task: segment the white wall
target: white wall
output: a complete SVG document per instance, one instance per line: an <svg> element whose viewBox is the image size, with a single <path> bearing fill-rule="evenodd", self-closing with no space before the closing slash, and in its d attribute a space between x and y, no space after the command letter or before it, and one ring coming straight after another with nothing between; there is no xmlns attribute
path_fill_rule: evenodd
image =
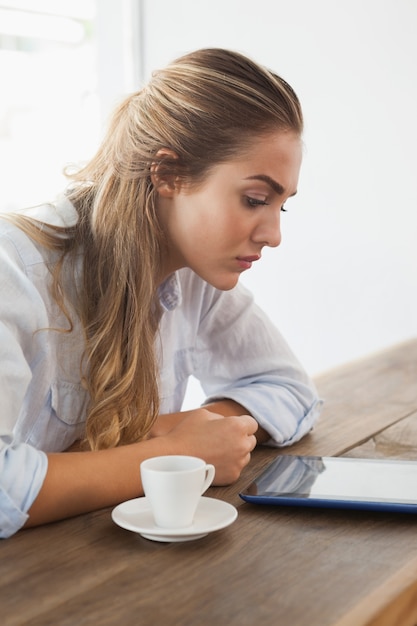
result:
<svg viewBox="0 0 417 626"><path fill-rule="evenodd" d="M162 66L180 54L199 47L218 46L236 49L271 67L289 81L300 96L306 117L305 154L298 196L287 203L288 213L283 215L283 242L278 250L268 251L260 263L242 278L282 331L311 374L315 375L334 366L417 335L417 188L416 179L417 111L416 38L417 4L414 0L171 0L143 0L144 57L142 61L146 79L152 69Z"/></svg>

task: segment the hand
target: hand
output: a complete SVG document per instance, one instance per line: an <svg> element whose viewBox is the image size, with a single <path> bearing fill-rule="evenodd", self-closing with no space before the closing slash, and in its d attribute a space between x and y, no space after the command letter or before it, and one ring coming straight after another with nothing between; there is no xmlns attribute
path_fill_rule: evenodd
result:
<svg viewBox="0 0 417 626"><path fill-rule="evenodd" d="M256 445L255 433L258 427L256 420L248 415L241 415L224 417L205 408L199 408L182 414L183 418L165 437L171 448L173 454L187 454L199 457L214 465L217 470L213 484L218 485L228 484L238 479L242 470L250 461L251 452Z"/></svg>

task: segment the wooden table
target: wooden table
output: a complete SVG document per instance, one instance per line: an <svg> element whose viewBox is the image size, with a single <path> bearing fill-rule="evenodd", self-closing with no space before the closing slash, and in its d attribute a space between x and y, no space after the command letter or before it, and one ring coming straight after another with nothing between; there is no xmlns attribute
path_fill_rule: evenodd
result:
<svg viewBox="0 0 417 626"><path fill-rule="evenodd" d="M415 515L352 511L322 510L259 506L243 502L237 494L276 454L289 453L417 459L417 339L336 370L317 378L318 388L326 403L322 418L313 433L291 448L279 451L259 447L237 484L226 488L211 488L207 495L229 501L238 508L239 518L229 527L198 540L184 543L156 543L120 528L112 522L109 509L18 533L10 539L0 542L0 621L3 626L76 626L80 625L225 626L265 625L282 626L415 626L417 622L417 519Z"/></svg>

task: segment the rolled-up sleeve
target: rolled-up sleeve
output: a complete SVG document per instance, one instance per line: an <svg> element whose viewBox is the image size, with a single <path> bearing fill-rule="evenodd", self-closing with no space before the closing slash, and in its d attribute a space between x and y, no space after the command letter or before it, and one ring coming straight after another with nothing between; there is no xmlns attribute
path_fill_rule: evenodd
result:
<svg viewBox="0 0 417 626"><path fill-rule="evenodd" d="M207 292L205 305L206 311L202 318L197 338L196 363L196 373L207 396L207 403L226 398L234 400L246 408L271 437L267 444L274 446L287 446L297 441L312 429L319 416L322 402L312 381L278 330L268 317L256 304L251 293L241 285L228 292Z"/></svg>
<svg viewBox="0 0 417 626"><path fill-rule="evenodd" d="M28 518L27 511L37 496L42 485L47 471L47 456L44 452L37 450L26 444L13 445L7 442L7 438L1 437L0 442L0 538L8 538L23 526Z"/></svg>

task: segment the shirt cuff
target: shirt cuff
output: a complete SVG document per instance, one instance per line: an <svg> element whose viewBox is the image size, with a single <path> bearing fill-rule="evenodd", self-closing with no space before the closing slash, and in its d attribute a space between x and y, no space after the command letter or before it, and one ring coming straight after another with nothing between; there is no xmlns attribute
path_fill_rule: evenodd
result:
<svg viewBox="0 0 417 626"><path fill-rule="evenodd" d="M27 444L3 446L0 451L0 538L8 538L19 530L25 523L29 517L27 513L38 494L44 481L47 470L48 462L47 455L42 451L36 449Z"/></svg>
<svg viewBox="0 0 417 626"><path fill-rule="evenodd" d="M311 431L319 416L323 402L320 398L314 397L307 409L299 402L289 394L286 398L272 402L268 401L265 391L251 389L251 394L245 389L229 389L224 394L206 399L204 405L221 399L230 399L244 406L248 412L271 437L264 445L278 447L290 446Z"/></svg>

